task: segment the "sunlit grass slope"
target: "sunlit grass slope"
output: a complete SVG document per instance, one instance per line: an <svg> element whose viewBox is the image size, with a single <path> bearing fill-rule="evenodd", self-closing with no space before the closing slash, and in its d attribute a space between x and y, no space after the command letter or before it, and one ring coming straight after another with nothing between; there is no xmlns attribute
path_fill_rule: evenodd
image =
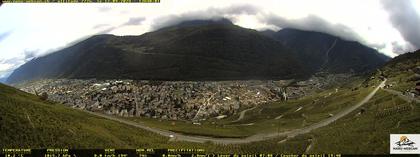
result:
<svg viewBox="0 0 420 157"><path fill-rule="evenodd" d="M0 84L0 148L49 148L53 147L68 148L126 148L149 147L156 147L160 144L166 143L167 138L133 127L116 122L97 117L84 112L66 107L64 105L43 101L37 96L22 92L16 89Z"/></svg>

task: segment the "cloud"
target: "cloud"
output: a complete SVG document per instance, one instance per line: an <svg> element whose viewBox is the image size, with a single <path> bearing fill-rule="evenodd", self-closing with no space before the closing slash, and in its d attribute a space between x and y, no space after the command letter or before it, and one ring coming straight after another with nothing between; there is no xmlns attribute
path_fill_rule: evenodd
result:
<svg viewBox="0 0 420 157"><path fill-rule="evenodd" d="M337 36L343 39L348 40L363 42L363 38L361 37L355 32L350 28L344 25L340 24L333 24L319 17L314 15L310 15L304 18L298 19L287 19L274 14L268 14L264 16L261 16L259 19L260 21L269 25L273 25L280 28L291 28L309 31L313 31L325 33Z"/></svg>
<svg viewBox="0 0 420 157"><path fill-rule="evenodd" d="M96 26L92 27L92 29L96 29L108 26L111 26L108 24L97 24L99 25L94 25Z"/></svg>
<svg viewBox="0 0 420 157"><path fill-rule="evenodd" d="M24 52L24 60L27 61L28 61L38 56L39 52L39 50L30 51L26 50Z"/></svg>
<svg viewBox="0 0 420 157"><path fill-rule="evenodd" d="M381 3L386 11L388 12L390 20L393 26L398 30L405 40L411 44L415 49L420 49L420 17L417 13L411 1L407 0L382 0ZM398 46L395 46L396 50L399 50Z"/></svg>
<svg viewBox="0 0 420 157"><path fill-rule="evenodd" d="M96 25L91 29L97 29L106 27L108 28L103 29L100 31L93 34L108 34L114 30L119 28L125 26L139 25L147 18L141 17L131 17L133 18L129 18L129 20L125 23L121 24L117 26L112 26L108 24L100 24Z"/></svg>
<svg viewBox="0 0 420 157"><path fill-rule="evenodd" d="M339 37L344 40L352 41L356 41L360 43L373 48L379 51L383 51L388 47L390 43L386 41L370 41L357 31L357 29L321 17L321 16L313 14L308 14L306 17L294 19L289 19L282 15L275 12L252 5L246 4L239 4L226 7L218 7L220 8L211 7L207 9L185 12L178 14L173 14L154 18L151 24L152 31L178 24L184 21L197 20L218 20L224 18L228 19L237 24L241 24L241 20L248 18L255 18L256 25L273 29L290 28L308 31L312 31L324 33Z"/></svg>
<svg viewBox="0 0 420 157"><path fill-rule="evenodd" d="M16 57L8 59L0 59L0 78L5 78L9 76L13 71L13 70L17 68L26 62L34 58L39 55L39 50L30 51L26 50L25 50L23 54L23 56Z"/></svg>
<svg viewBox="0 0 420 157"><path fill-rule="evenodd" d="M26 62L19 57L14 57L16 58L6 59L0 59L0 78L4 78L9 76L13 71L15 69L21 65L25 63Z"/></svg>
<svg viewBox="0 0 420 157"><path fill-rule="evenodd" d="M0 74L0 78L6 78L11 74L13 70L12 69L2 70L0 68ZM1 68L6 65L0 64L0 67Z"/></svg>
<svg viewBox="0 0 420 157"><path fill-rule="evenodd" d="M215 20L223 18L226 18L235 21L235 15L254 15L258 14L260 9L257 7L252 5L244 4L240 4L236 5L232 5L227 7L221 8L219 8L211 7L205 10L197 11L186 12L181 14L175 15L171 15L160 17L154 20L151 26L154 30L155 30L169 26L178 24L184 21L195 20Z"/></svg>
<svg viewBox="0 0 420 157"><path fill-rule="evenodd" d="M365 44L368 46L374 48L378 50L386 48L386 43L367 43L369 44Z"/></svg>
<svg viewBox="0 0 420 157"><path fill-rule="evenodd" d="M8 32L1 33L0 36L0 42L4 40L13 33L11 32L13 31L6 31Z"/></svg>
<svg viewBox="0 0 420 157"><path fill-rule="evenodd" d="M129 19L128 22L127 22L121 25L123 26L138 25L139 25L146 19L143 17L133 17Z"/></svg>
<svg viewBox="0 0 420 157"><path fill-rule="evenodd" d="M399 42L392 42L392 49L394 53L399 53L404 52L404 46L403 46L399 44L397 43Z"/></svg>
<svg viewBox="0 0 420 157"><path fill-rule="evenodd" d="M243 14L254 15L258 13L260 9L257 7L252 5L244 4L241 4L237 5L232 5L228 7L220 9L216 8L210 8L205 11L208 12L215 14L219 14L236 15Z"/></svg>
<svg viewBox="0 0 420 157"><path fill-rule="evenodd" d="M107 12L113 9L109 7L107 7L103 6L105 7L100 7L98 8L99 12Z"/></svg>
<svg viewBox="0 0 420 157"><path fill-rule="evenodd" d="M107 34L114 30L118 28L119 27L109 27L107 28L102 30L96 33L97 34Z"/></svg>
<svg viewBox="0 0 420 157"><path fill-rule="evenodd" d="M400 44L399 42L395 41L391 43L392 49L393 52L397 54L402 54L408 52L409 52L415 49L411 44Z"/></svg>
<svg viewBox="0 0 420 157"><path fill-rule="evenodd" d="M334 24L327 21L319 17L314 15L310 15L304 18L298 19L287 19L278 15L272 13L268 13L264 10L255 6L246 4L241 4L239 5L232 5L228 7L220 8L216 8L212 7L202 11L197 11L187 12L177 15L171 15L162 17L155 19L152 24L152 28L156 30L165 27L178 24L183 21L194 20L215 20L223 18L226 18L234 22L239 15L253 15L258 18L258 21L265 24L270 26L274 26L280 28L291 28L303 30L320 32L329 34L334 35L346 40L357 41L362 43L366 43L363 38L350 28L344 25L340 24ZM380 47L384 47L381 45L374 45Z"/></svg>
<svg viewBox="0 0 420 157"><path fill-rule="evenodd" d="M9 64L5 63L6 64L0 64L0 71L5 71L11 68L12 66L13 68L13 64Z"/></svg>

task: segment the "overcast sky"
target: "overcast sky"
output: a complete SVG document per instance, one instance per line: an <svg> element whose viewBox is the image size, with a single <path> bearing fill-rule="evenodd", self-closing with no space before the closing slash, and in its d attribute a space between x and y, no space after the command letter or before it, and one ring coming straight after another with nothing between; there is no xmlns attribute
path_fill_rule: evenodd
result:
<svg viewBox="0 0 420 157"><path fill-rule="evenodd" d="M21 4L3 4L0 8L0 77L6 76L20 65L33 58L53 52L75 42L95 34L134 35L139 35L169 25L177 23L182 20L228 18L235 24L243 27L261 30L269 29L278 30L282 28L289 27L305 30L312 30L332 34L348 40L354 40L371 47L389 56L393 57L404 52L420 49L420 1L410 0L286 0L161 0L161 3L149 4L134 3L126 4Z"/></svg>

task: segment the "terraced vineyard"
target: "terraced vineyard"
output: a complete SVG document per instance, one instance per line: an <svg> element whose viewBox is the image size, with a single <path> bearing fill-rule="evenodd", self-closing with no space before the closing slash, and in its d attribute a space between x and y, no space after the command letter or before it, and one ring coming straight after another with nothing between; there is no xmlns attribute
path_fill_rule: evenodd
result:
<svg viewBox="0 0 420 157"><path fill-rule="evenodd" d="M131 126L125 125L98 117L73 109L64 106L64 105L51 102L47 102L34 95L22 92L10 87L0 84L0 148L43 148L47 147L76 148L94 148L117 147L121 148L144 147L159 147L161 143L165 143L169 139Z"/></svg>

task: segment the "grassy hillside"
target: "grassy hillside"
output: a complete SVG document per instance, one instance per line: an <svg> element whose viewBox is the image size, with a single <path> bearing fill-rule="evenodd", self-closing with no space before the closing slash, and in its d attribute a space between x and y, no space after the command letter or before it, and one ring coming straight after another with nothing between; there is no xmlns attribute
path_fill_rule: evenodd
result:
<svg viewBox="0 0 420 157"><path fill-rule="evenodd" d="M356 111L328 126L316 130L311 133L297 137L303 139L307 139L300 142L306 142L311 138L312 148L308 151L311 153L329 153L358 154L389 154L389 134L418 134L420 129L420 104L413 101L403 100L399 96L384 90L379 90L373 98L368 103L363 106L364 111L361 115L360 110ZM402 91L413 89L416 83L415 75L416 67L420 67L420 51L403 54L393 59L386 64L376 72L371 77L366 79L359 87L373 86L377 84L381 81L380 76L384 76L388 79L387 84L392 84L391 89Z"/></svg>
<svg viewBox="0 0 420 157"><path fill-rule="evenodd" d="M49 102L42 101L36 96L22 92L10 87L0 84L0 148L43 148L47 147L74 148L100 148L115 147L120 148L153 147L158 147L158 144L164 144L168 139L164 137L136 128L128 126L112 121L93 116L87 113L66 107L60 104L56 104Z"/></svg>
<svg viewBox="0 0 420 157"><path fill-rule="evenodd" d="M389 134L397 134L402 133L408 134L419 133L420 127L420 104L406 102L396 96L383 91L379 91L370 102L364 105L365 112L362 114L355 112L337 121L333 124L315 131L312 133L305 136L309 137L313 137L313 153L320 153L367 154L385 154L389 153Z"/></svg>
<svg viewBox="0 0 420 157"><path fill-rule="evenodd" d="M393 84L394 86L392 88L399 91L404 91L412 89L415 87L416 82L418 82L420 76L416 76L416 67L420 67L420 50L417 50L417 51L404 54L396 57L389 62L376 73L376 76L378 76L382 73L389 78L389 83Z"/></svg>

